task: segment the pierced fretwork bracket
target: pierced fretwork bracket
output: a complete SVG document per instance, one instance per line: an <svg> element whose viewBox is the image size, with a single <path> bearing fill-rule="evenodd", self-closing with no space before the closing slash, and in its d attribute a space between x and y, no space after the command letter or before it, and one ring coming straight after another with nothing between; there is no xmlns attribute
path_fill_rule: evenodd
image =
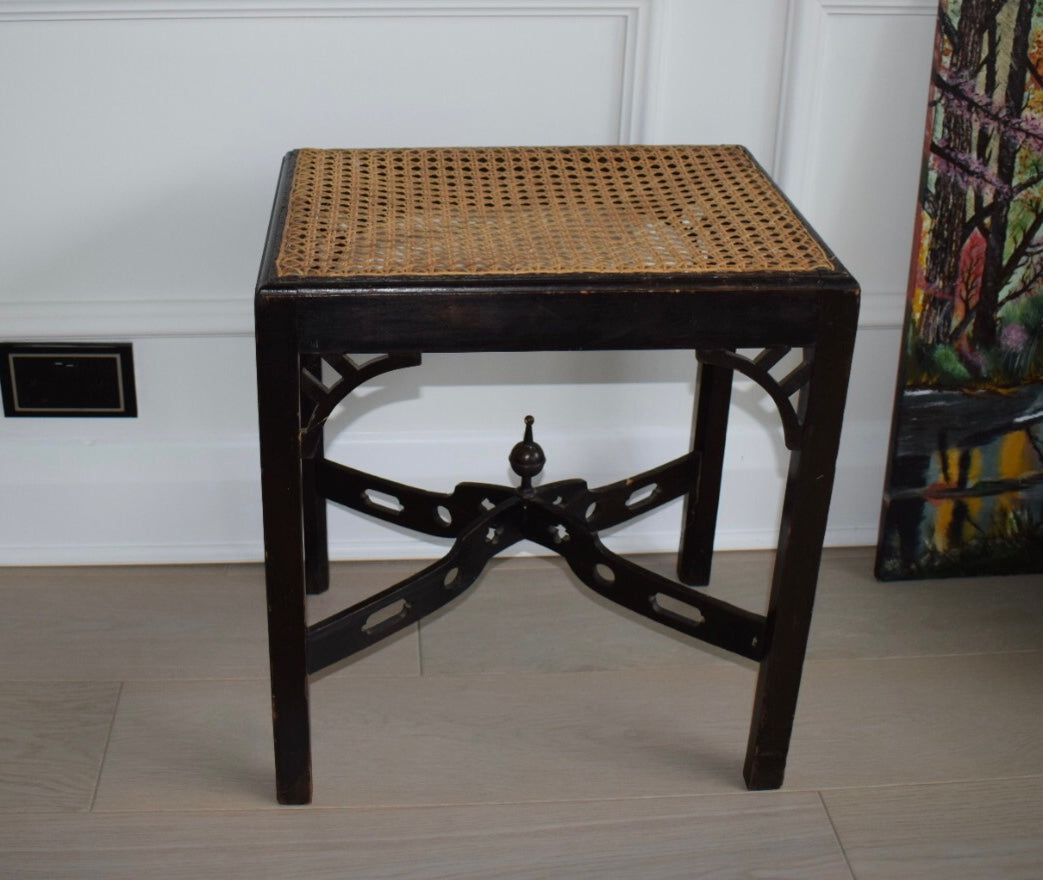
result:
<svg viewBox="0 0 1043 880"><path fill-rule="evenodd" d="M301 391L312 403L307 423L301 429L302 458L313 458L317 449L320 430L337 405L359 386L375 376L394 370L420 365L421 353L410 352L399 354L390 354L374 358L360 365L347 355L322 355L322 360L336 371L339 377L330 387L324 383L321 375L317 376L307 368L301 369Z"/></svg>
<svg viewBox="0 0 1043 880"><path fill-rule="evenodd" d="M451 493L432 492L376 476L323 458L316 463L316 489L322 497L357 511L420 533L443 537L460 537L476 519L516 494L512 487L477 483L462 483Z"/></svg>
<svg viewBox="0 0 1043 880"><path fill-rule="evenodd" d="M799 403L796 407L790 399L810 381L812 367L813 349L803 347L801 362L782 378L777 380L770 371L791 351L790 347L777 346L764 349L753 359L728 350L720 349L698 350L697 355L700 362L735 370L751 379L767 392L777 406L782 423L785 443L788 450L796 450L801 446L803 426Z"/></svg>
<svg viewBox="0 0 1043 880"><path fill-rule="evenodd" d="M512 487L480 483L461 483L450 493L431 492L370 474L323 458L316 463L316 490L326 499L382 520L426 534L444 537L460 537L475 519L520 492ZM561 508L585 523L585 528L597 530L621 524L685 494L698 478L699 455L690 453L666 464L606 486L590 489L584 480L574 479L555 482L524 491L527 497L539 500L554 508Z"/></svg>
<svg viewBox="0 0 1043 880"><path fill-rule="evenodd" d="M583 520L538 501L527 505L523 536L559 553L583 582L600 595L641 615L700 640L757 661L765 655L765 618L654 573L609 551Z"/></svg>
<svg viewBox="0 0 1043 880"><path fill-rule="evenodd" d="M660 466L612 484L592 489L581 479L566 480L533 487L522 472L522 487L463 482L450 493L429 492L323 459L316 462L316 488L322 497L375 517L423 533L457 539L446 556L406 580L309 628L308 667L313 673L358 652L440 608L471 586L492 556L525 538L561 554L578 577L600 595L673 629L752 659L761 660L765 647L765 618L655 574L608 551L595 531L626 522L688 492L698 481L699 455L693 452ZM516 445L512 458L514 465L534 457L530 423L522 450Z"/></svg>
<svg viewBox="0 0 1043 880"><path fill-rule="evenodd" d="M468 523L446 556L388 589L314 625L308 629L308 670L313 673L364 649L428 615L460 595L473 584L491 558L524 538L561 554L578 577L594 591L616 603L689 636L757 661L763 659L765 648L765 618L646 570L606 549L586 519L570 512L571 507L589 506L591 497L603 502L619 492L615 487L589 491L583 481L565 481L542 487L539 496L526 496L511 490L509 496ZM486 496L496 487L474 484L456 489L465 498L473 489ZM619 522L638 514L617 510Z"/></svg>
<svg viewBox="0 0 1043 880"><path fill-rule="evenodd" d="M513 497L476 518L463 530L446 556L399 583L308 628L307 645L308 672L314 673L368 647L426 616L460 595L476 581L484 567L493 556L522 539L521 524L523 510Z"/></svg>

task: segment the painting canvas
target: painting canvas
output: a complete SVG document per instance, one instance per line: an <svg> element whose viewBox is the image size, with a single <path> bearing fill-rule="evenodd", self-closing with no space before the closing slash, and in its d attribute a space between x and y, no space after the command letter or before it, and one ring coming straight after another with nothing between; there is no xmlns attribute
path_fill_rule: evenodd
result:
<svg viewBox="0 0 1043 880"><path fill-rule="evenodd" d="M876 568L879 578L892 579L1043 571L1043 0L940 0L906 318Z"/></svg>

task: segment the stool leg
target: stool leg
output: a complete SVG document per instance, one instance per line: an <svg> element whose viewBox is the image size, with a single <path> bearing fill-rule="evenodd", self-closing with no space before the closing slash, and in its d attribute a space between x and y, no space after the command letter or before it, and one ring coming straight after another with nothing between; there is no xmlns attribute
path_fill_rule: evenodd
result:
<svg viewBox="0 0 1043 880"><path fill-rule="evenodd" d="M314 456L302 461L302 485L304 529L306 593L310 595L325 593L329 587L329 568L326 500L316 490L316 465L324 456L323 431L319 428ZM302 367L321 377L322 363L321 357L310 355L302 358ZM306 424L315 405L306 399L302 403L302 420Z"/></svg>
<svg viewBox="0 0 1043 880"><path fill-rule="evenodd" d="M780 536L767 612L767 651L759 669L744 774L748 789L776 789L782 785L796 708L835 471L857 315L857 297L836 297L835 303L824 297L822 322L808 385L802 391L798 412L803 414L800 448L791 453L781 521Z"/></svg>
<svg viewBox="0 0 1043 880"><path fill-rule="evenodd" d="M709 583L719 500L732 384L732 370L711 364L700 364L697 383L698 388L695 409L693 449L700 455L698 484L686 496L682 522L681 543L678 561L678 578L684 584L703 587Z"/></svg>
<svg viewBox="0 0 1043 880"><path fill-rule="evenodd" d="M294 330L296 323L293 305L274 299L257 302L257 368L262 479L262 494L272 706L277 798L282 804L304 804L311 800L311 770L308 695L303 536L302 481L300 450L300 373Z"/></svg>

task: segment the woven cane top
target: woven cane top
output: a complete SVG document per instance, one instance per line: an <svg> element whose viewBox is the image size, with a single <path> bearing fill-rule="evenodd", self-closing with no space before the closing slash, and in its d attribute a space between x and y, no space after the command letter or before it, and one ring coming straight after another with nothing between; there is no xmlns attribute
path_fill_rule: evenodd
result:
<svg viewBox="0 0 1043 880"><path fill-rule="evenodd" d="M834 263L744 148L733 146L696 147L627 146L615 147L299 150L276 267L278 277L353 277L641 273L788 273L835 269Z"/></svg>

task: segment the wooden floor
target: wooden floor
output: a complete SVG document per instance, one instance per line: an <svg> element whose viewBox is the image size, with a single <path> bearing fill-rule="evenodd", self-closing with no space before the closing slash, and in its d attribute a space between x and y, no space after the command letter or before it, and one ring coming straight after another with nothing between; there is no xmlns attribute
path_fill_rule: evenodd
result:
<svg viewBox="0 0 1043 880"><path fill-rule="evenodd" d="M259 566L0 570L0 877L7 878L497 878L849 878L878 879L1043 878L1043 578L1027 577L881 585L872 580L869 550L828 551L785 788L771 793L746 793L740 775L754 682L753 666L684 641L591 596L558 561L531 558L496 562L462 601L358 660L321 676L311 685L316 801L311 808L277 808L273 799L262 572ZM761 611L771 558L762 552L718 555L713 592ZM383 563L335 565L335 588L312 609L321 617L408 574L416 565ZM666 573L670 560L653 556L650 564Z"/></svg>

